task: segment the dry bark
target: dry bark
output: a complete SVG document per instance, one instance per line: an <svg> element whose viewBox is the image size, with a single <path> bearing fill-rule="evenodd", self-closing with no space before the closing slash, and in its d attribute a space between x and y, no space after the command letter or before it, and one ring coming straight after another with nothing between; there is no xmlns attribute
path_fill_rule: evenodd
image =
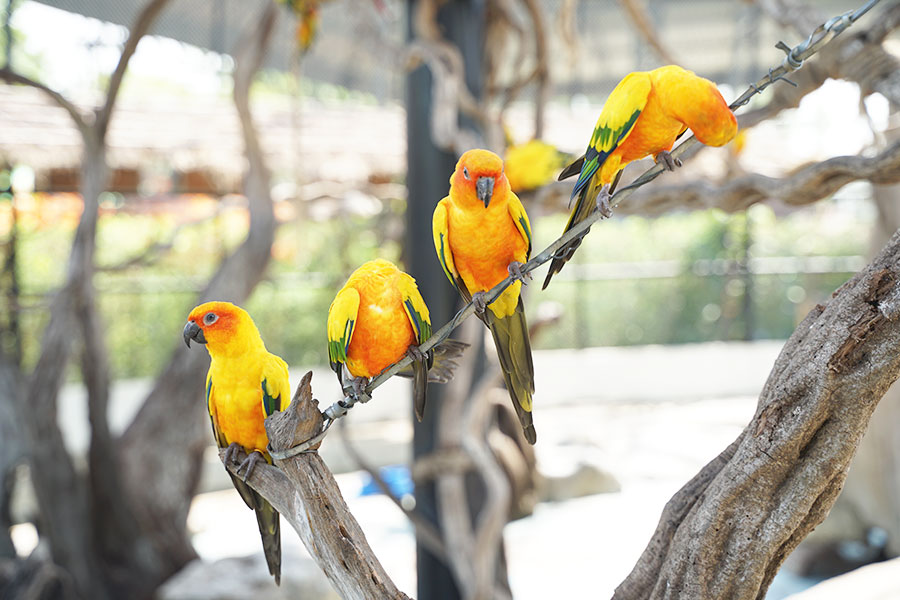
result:
<svg viewBox="0 0 900 600"><path fill-rule="evenodd" d="M322 569L342 598L349 600L408 600L408 596L398 590L373 553L358 523L349 511L332 474L315 450L280 460L275 458L277 469L263 464L257 465L246 482L265 497L294 528L312 557ZM308 371L299 384L293 400L286 410L275 414L266 420L266 428L272 450L285 450L305 442L322 431L323 418L310 386L312 373ZM236 474L236 464L225 464L231 472ZM220 450L220 457L224 457L224 450Z"/></svg>
<svg viewBox="0 0 900 600"><path fill-rule="evenodd" d="M798 327L784 347L762 391L755 416L734 443L706 467L668 502L653 538L632 572L617 589L614 598L745 599L762 598L783 560L827 514L842 488L851 459L879 401L900 372L900 231L870 265L842 286L827 305L818 305Z"/></svg>

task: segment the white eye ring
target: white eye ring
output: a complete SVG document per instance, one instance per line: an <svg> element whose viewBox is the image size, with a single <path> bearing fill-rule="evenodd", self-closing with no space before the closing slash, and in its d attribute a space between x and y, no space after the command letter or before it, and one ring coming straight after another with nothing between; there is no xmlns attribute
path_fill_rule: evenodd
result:
<svg viewBox="0 0 900 600"><path fill-rule="evenodd" d="M470 176L467 167L463 167L463 174L466 180L470 180Z"/></svg>
<svg viewBox="0 0 900 600"><path fill-rule="evenodd" d="M203 319L205 325L210 325L214 323L218 320L218 316L214 313L210 312L205 314Z"/></svg>

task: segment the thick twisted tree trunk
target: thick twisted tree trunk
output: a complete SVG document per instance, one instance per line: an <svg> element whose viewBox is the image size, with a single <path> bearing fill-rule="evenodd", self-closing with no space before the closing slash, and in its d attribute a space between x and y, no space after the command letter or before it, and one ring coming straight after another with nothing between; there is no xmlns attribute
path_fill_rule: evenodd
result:
<svg viewBox="0 0 900 600"><path fill-rule="evenodd" d="M877 404L900 371L900 231L869 266L843 285L826 306L818 305L799 326L784 347L761 394L754 419L734 442L689 482L668 503L655 533L635 568L616 591L614 598L730 599L734 600L762 598L783 560L827 514L841 490L851 460Z"/></svg>

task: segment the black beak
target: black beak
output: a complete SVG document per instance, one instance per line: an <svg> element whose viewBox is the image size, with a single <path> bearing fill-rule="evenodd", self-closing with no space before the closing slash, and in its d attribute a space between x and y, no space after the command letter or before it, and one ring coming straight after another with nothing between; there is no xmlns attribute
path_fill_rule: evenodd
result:
<svg viewBox="0 0 900 600"><path fill-rule="evenodd" d="M191 321L185 325L183 332L183 338L189 349L190 347L190 342L192 340L205 345L207 342L202 330L195 322Z"/></svg>
<svg viewBox="0 0 900 600"><path fill-rule="evenodd" d="M479 177L476 181L476 192L478 199L484 203L485 208L487 208L491 200L495 183L495 179L492 177Z"/></svg>

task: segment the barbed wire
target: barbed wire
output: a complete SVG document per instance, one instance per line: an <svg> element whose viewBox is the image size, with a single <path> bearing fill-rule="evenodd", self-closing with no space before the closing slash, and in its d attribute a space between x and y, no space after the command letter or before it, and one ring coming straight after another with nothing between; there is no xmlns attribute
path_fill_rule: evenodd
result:
<svg viewBox="0 0 900 600"><path fill-rule="evenodd" d="M733 111L747 104L750 99L778 81L783 81L791 85L796 85L785 76L801 68L804 62L874 7L881 0L871 0L859 8L832 18L817 27L804 41L792 48L780 40L775 46L787 54L780 65L769 69L768 74L749 86L747 90L728 106ZM323 412L326 422L323 432L338 418L343 417L354 404L368 402L373 391L400 371L412 364L413 359L407 356L382 371L369 382L362 393L358 395L348 388L344 388L345 398L333 404ZM566 232L521 267L522 274L529 273L553 258L557 251L588 231L592 225L602 218L600 211L593 211L589 216ZM435 332L418 348L424 353L446 340L458 326L475 312L475 304L470 301L447 323ZM665 170L662 164L656 164L645 172L629 185L619 189L611 198L610 203L613 209L633 194L636 190L657 178ZM487 305L496 300L515 279L510 275L487 292ZM672 151L671 156L677 159L700 142L692 135Z"/></svg>

